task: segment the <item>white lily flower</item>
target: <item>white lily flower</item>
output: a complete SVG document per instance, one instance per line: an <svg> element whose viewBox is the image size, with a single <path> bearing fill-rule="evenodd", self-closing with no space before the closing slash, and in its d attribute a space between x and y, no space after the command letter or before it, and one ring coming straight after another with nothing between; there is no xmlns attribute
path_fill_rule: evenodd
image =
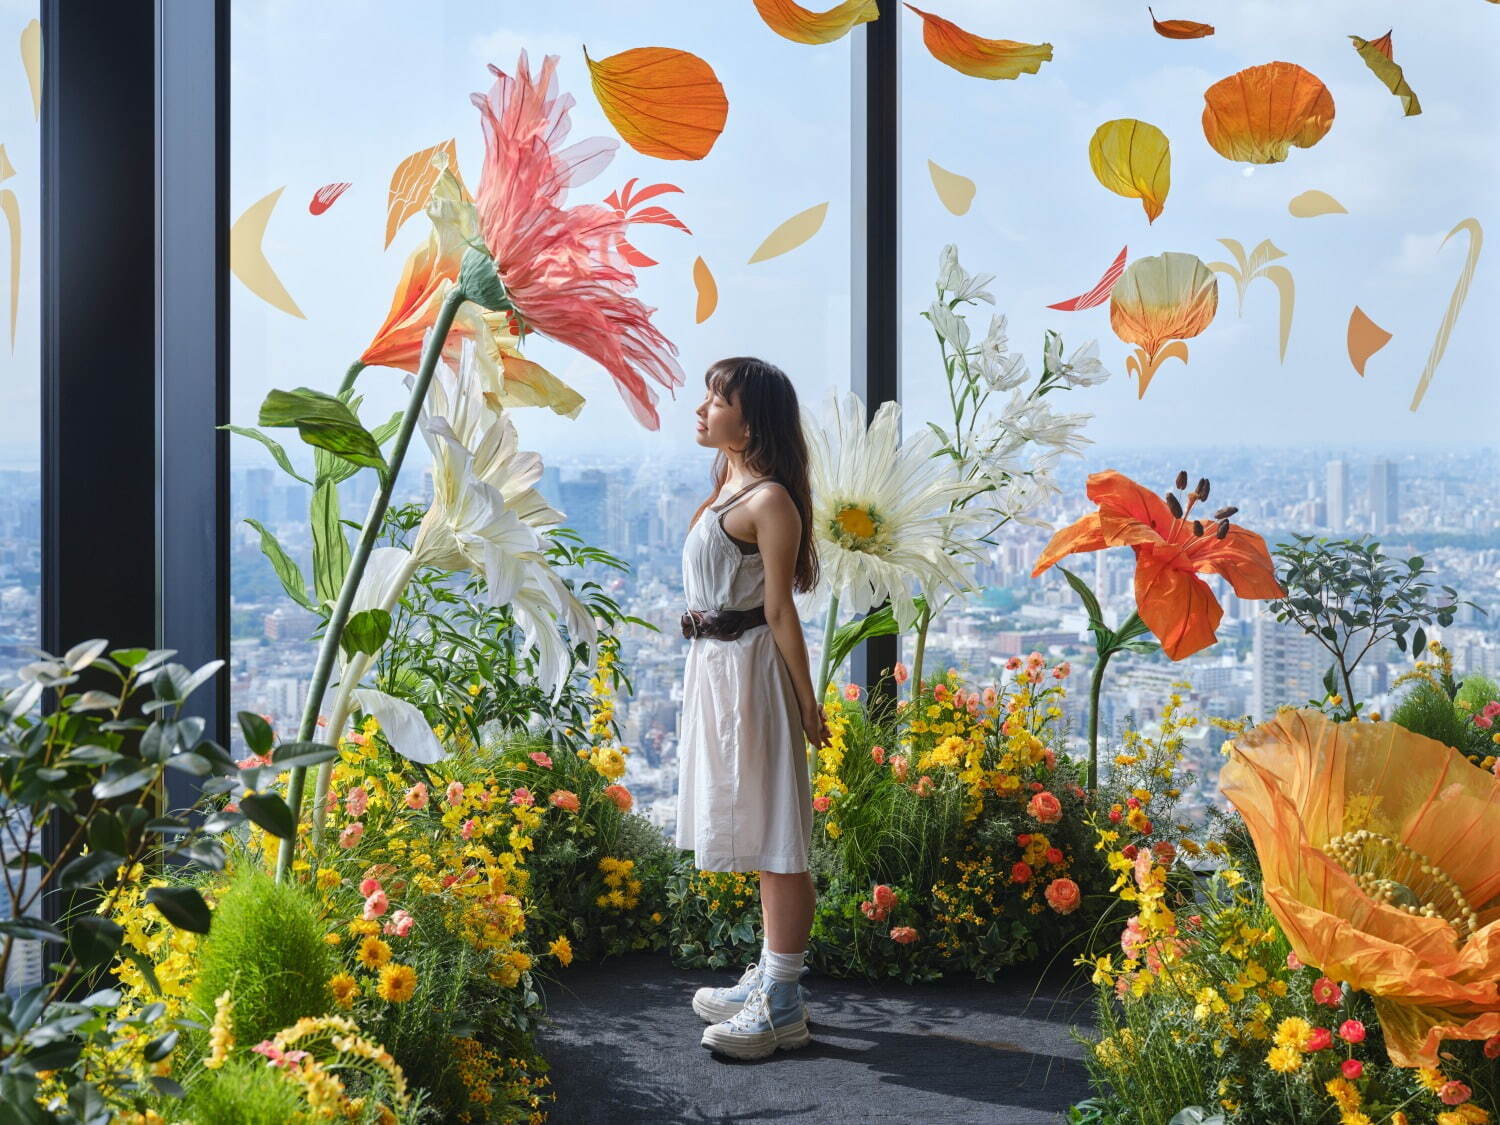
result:
<svg viewBox="0 0 1500 1125"><path fill-rule="evenodd" d="M942 338L953 351L960 352L967 350L969 339L969 331L966 321L954 313L945 302L935 301L928 311L928 317L938 335Z"/></svg>
<svg viewBox="0 0 1500 1125"><path fill-rule="evenodd" d="M1024 356L1017 354L1013 355L1008 352L1007 317L1002 314L993 314L986 338L980 345L979 362L981 372L993 390L1011 390L1028 380L1030 376Z"/></svg>
<svg viewBox="0 0 1500 1125"><path fill-rule="evenodd" d="M1056 373L1071 386L1090 386L1099 384L1110 378L1111 373L1103 367L1098 355L1097 341L1092 340L1076 349L1065 363L1061 357L1061 337L1053 332L1047 332L1044 343L1045 370Z"/></svg>
<svg viewBox="0 0 1500 1125"><path fill-rule="evenodd" d="M938 283L940 288L958 300L969 302L982 300L994 305L994 297L985 288L996 276L992 274L968 275L958 263L956 246L950 243L941 250Z"/></svg>

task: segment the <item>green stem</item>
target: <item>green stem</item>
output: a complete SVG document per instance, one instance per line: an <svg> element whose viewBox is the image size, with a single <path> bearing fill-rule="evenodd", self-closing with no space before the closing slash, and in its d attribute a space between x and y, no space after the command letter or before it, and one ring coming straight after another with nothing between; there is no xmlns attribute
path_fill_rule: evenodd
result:
<svg viewBox="0 0 1500 1125"><path fill-rule="evenodd" d="M348 369L339 389L339 394L341 395L352 388L357 377L367 365L357 359Z"/></svg>
<svg viewBox="0 0 1500 1125"><path fill-rule="evenodd" d="M911 706L915 707L920 699L922 684L922 676L926 636L931 617L928 611L925 607L919 617L911 676L911 682L913 686L913 693Z"/></svg>
<svg viewBox="0 0 1500 1125"><path fill-rule="evenodd" d="M836 624L839 599L834 592L831 596L825 622L825 629L818 676L815 688L815 705L821 711L826 693L826 689L831 673L831 651ZM816 778L818 771L818 747L813 744L809 758L810 778Z"/></svg>
<svg viewBox="0 0 1500 1125"><path fill-rule="evenodd" d="M405 414L391 450L388 466L355 549L322 641L299 730L298 741L308 742L314 739L319 708L329 680L356 591L378 534L441 352L459 308L466 298L462 286L455 286L444 299L427 342ZM285 881L294 856L305 786L306 766L292 769L286 797L293 817L293 834L281 841L275 872L276 882Z"/></svg>
<svg viewBox="0 0 1500 1125"><path fill-rule="evenodd" d="M1097 660L1091 677L1090 692L1089 736L1089 756L1087 778L1087 788L1091 795L1097 790L1098 780L1098 739L1099 701L1105 668L1114 651L1112 648L1099 649Z"/></svg>

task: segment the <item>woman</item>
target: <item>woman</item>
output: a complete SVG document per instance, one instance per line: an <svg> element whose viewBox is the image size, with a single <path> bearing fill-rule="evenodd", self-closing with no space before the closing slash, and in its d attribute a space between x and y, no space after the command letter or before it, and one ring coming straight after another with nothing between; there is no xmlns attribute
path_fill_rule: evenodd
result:
<svg viewBox="0 0 1500 1125"><path fill-rule="evenodd" d="M757 1058L810 1042L800 979L814 912L815 890L808 863L813 821L806 740L823 747L829 735L813 686L793 589L809 591L818 580L805 447L796 392L784 372L757 358L720 359L705 373L706 395L698 411L697 443L719 451L712 472L717 491L697 509L682 552L687 612L682 615L683 635L691 637L684 678L683 718L680 727L677 847L694 849L697 868L718 871L759 871L764 933L761 954L733 988L699 988L693 1007L709 1023L701 1044L737 1058Z"/></svg>

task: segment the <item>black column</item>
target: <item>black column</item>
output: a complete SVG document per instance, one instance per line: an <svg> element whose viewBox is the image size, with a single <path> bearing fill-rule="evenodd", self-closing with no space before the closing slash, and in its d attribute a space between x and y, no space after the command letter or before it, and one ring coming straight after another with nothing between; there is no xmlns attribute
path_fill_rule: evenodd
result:
<svg viewBox="0 0 1500 1125"><path fill-rule="evenodd" d="M852 166L851 387L864 398L870 418L884 401L899 400L899 118L898 114L900 5L886 4L879 19L863 24L852 33ZM896 663L897 637L892 635L869 639L855 649L851 659L852 679L871 692L871 705L890 698L893 682L881 676Z"/></svg>

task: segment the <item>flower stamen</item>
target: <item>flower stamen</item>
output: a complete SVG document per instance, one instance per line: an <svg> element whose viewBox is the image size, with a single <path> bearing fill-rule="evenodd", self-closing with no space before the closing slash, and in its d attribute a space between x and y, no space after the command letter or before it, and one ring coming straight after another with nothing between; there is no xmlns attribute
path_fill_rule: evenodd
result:
<svg viewBox="0 0 1500 1125"><path fill-rule="evenodd" d="M1456 882L1424 854L1393 838L1366 830L1360 830L1331 838L1321 850L1352 876L1357 886L1373 900L1413 915L1444 920L1453 927L1461 944L1478 928L1478 917Z"/></svg>

